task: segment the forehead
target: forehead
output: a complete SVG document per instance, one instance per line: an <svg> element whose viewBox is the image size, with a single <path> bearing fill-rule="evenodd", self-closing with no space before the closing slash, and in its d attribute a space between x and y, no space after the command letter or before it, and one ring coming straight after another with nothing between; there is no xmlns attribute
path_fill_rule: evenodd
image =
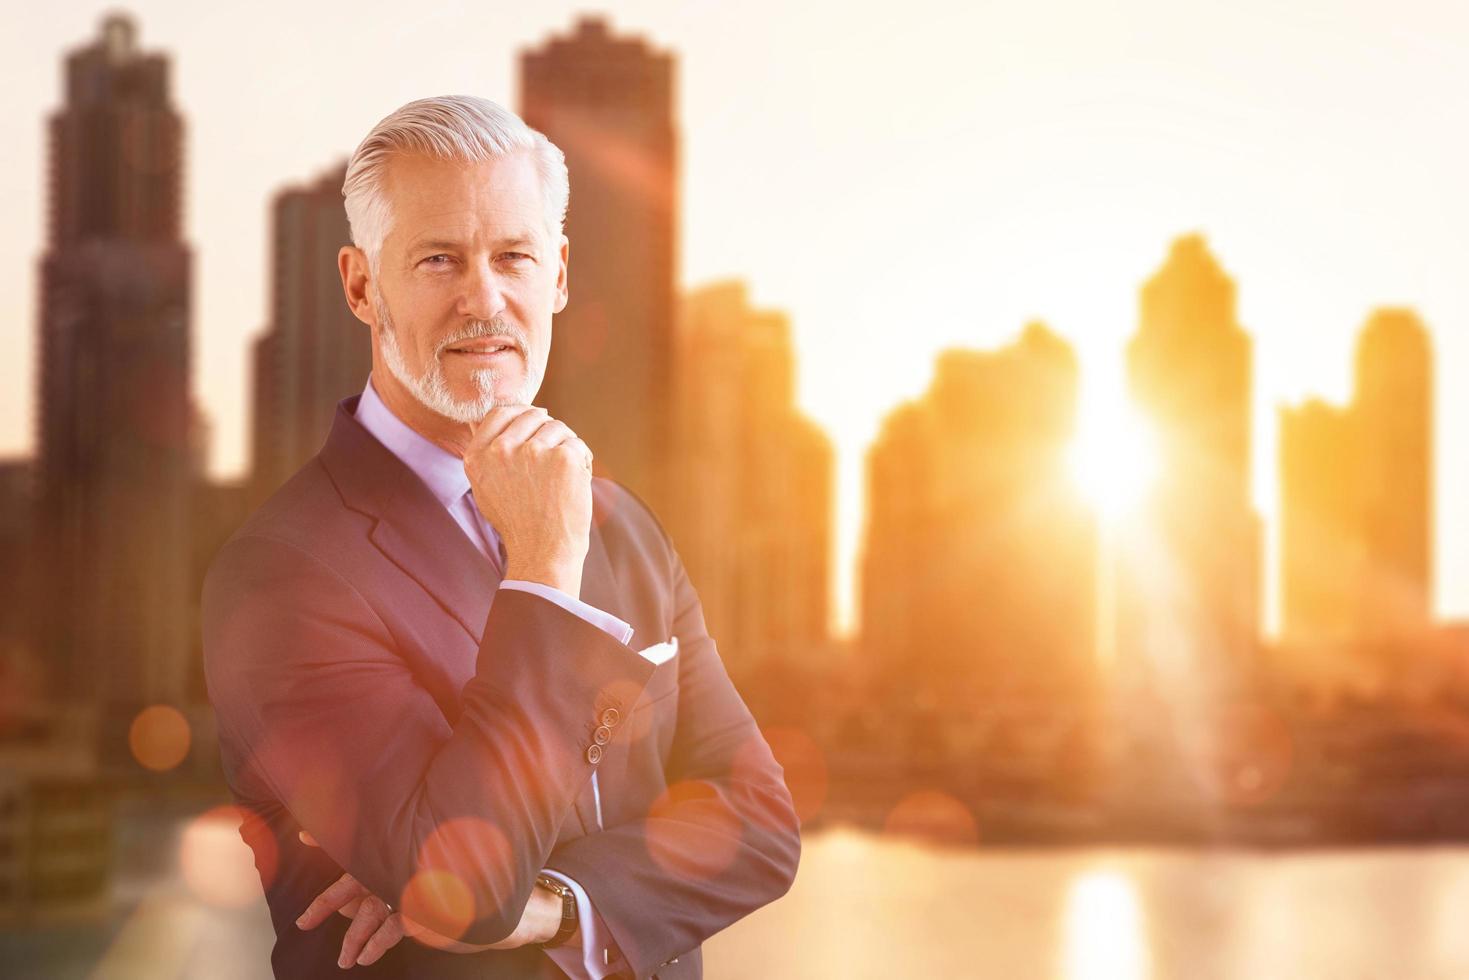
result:
<svg viewBox="0 0 1469 980"><path fill-rule="evenodd" d="M393 220L385 247L409 248L415 240L427 238L461 240L481 238L526 237L539 241L546 237L542 196L533 161L528 152L517 152L482 162L466 164L417 155L397 154L388 161L383 186L392 207Z"/></svg>

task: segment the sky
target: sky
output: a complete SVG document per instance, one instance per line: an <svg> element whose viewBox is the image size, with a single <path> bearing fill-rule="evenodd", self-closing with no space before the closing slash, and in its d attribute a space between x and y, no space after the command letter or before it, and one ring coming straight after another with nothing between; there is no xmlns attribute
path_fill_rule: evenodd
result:
<svg viewBox="0 0 1469 980"><path fill-rule="evenodd" d="M248 345L266 324L267 203L281 186L311 180L346 156L377 120L411 98L465 91L518 107L516 57L590 10L676 54L681 155L681 286L745 279L756 304L789 312L797 345L799 406L832 435L838 450L836 624L843 632L853 625L864 455L886 412L925 389L937 350L1007 344L1030 318L1041 318L1081 352L1085 405L1104 405L1121 391L1122 348L1137 323L1137 291L1181 233L1201 232L1238 287L1239 319L1255 341L1255 499L1274 549L1276 406L1314 395L1345 400L1356 333L1376 306L1409 305L1427 321L1437 358L1435 603L1440 616L1469 617L1469 132L1469 5L1453 2L1093 0L954 3L631 2L604 9L564 3L287 3L265 0L242 9L155 0L131 4L143 49L171 55L173 99L186 118L186 237L194 250L194 390L212 428L210 473L237 477L247 465ZM0 101L9 147L0 158L0 330L12 354L0 364L0 455L33 451L37 267L44 237L44 118L60 104L63 53L93 39L110 4L5 2ZM1274 561L1267 563L1268 629L1276 625Z"/></svg>

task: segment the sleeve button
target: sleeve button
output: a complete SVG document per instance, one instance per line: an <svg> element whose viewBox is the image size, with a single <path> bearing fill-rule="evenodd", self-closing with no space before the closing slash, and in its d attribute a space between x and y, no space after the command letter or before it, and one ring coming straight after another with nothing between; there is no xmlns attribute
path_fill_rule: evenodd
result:
<svg viewBox="0 0 1469 980"><path fill-rule="evenodd" d="M602 725L610 728L616 726L620 719L620 714L616 708L609 707L602 711L600 719Z"/></svg>
<svg viewBox="0 0 1469 980"><path fill-rule="evenodd" d="M593 734L594 741L598 745L604 745L610 740L611 734L611 729L604 725L596 728Z"/></svg>
<svg viewBox="0 0 1469 980"><path fill-rule="evenodd" d="M587 747L586 757L589 762L595 765L601 760L603 753L601 745L597 744L593 744Z"/></svg>

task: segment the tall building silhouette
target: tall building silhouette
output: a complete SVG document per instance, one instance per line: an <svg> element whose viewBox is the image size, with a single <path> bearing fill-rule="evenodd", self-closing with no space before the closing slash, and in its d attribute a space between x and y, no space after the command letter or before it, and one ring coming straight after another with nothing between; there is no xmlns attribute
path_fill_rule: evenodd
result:
<svg viewBox="0 0 1469 980"><path fill-rule="evenodd" d="M1385 644L1425 629L1430 617L1431 589L1432 466L1431 461L1433 395L1431 346L1426 328L1412 310L1384 308L1371 317L1360 335L1355 361L1356 407L1360 429L1365 581L1361 602L1363 638L1370 644Z"/></svg>
<svg viewBox="0 0 1469 980"><path fill-rule="evenodd" d="M66 56L64 105L49 118L49 196L47 242L40 264L38 435L38 551L48 556L46 606L40 610L39 649L54 665L56 693L102 704L111 723L102 734L105 743L127 745L110 736L142 703L183 700L188 676L188 525L193 419L189 394L190 252L181 236L184 123L170 101L168 59L139 51L134 23L115 13L104 18L98 39Z"/></svg>
<svg viewBox="0 0 1469 980"><path fill-rule="evenodd" d="M338 401L361 390L371 369L371 339L368 327L355 317L344 300L337 262L338 249L351 242L343 201L345 162L309 185L284 189L273 200L271 232L271 322L254 347L252 430L251 504L258 505L316 452L325 440Z"/></svg>
<svg viewBox="0 0 1469 980"><path fill-rule="evenodd" d="M1356 636L1363 542L1361 535L1360 441L1354 412L1313 399L1296 408L1281 408L1278 470L1281 502L1280 535L1282 636L1291 647L1320 649L1350 642Z"/></svg>
<svg viewBox="0 0 1469 980"><path fill-rule="evenodd" d="M1427 331L1413 311L1384 308L1369 318L1357 341L1353 400L1341 409L1314 400L1299 408L1282 410L1281 469L1283 626L1286 640L1299 650L1342 644L1386 653L1423 638L1430 624L1432 548L1432 355Z"/></svg>
<svg viewBox="0 0 1469 980"><path fill-rule="evenodd" d="M674 120L674 59L638 39L612 36L604 20L584 17L569 37L557 37L521 59L521 116L565 151L571 187L566 233L571 240L568 307L558 316L539 402L578 433L594 449L598 472L628 484L658 510L668 500L662 473L670 436L671 377L676 273L676 138Z"/></svg>
<svg viewBox="0 0 1469 980"><path fill-rule="evenodd" d="M1071 347L1042 324L1031 323L1017 342L994 352L950 350L940 355L929 391L888 415L867 459L868 504L861 559L861 643L876 672L910 696L938 706L969 703L977 698L1016 701L1083 693L1095 684L1095 526L1070 477L1065 457L1075 424L1079 364Z"/></svg>
<svg viewBox="0 0 1469 980"><path fill-rule="evenodd" d="M1118 569L1118 653L1126 662L1150 671L1175 671L1205 685L1239 679L1254 668L1258 649L1260 610L1261 523L1250 501L1252 342L1237 320L1235 287L1198 234L1176 239L1162 268L1141 288L1140 323L1126 350L1130 395L1157 435L1159 477Z"/></svg>
<svg viewBox="0 0 1469 980"><path fill-rule="evenodd" d="M795 359L787 316L779 312L751 309L743 283L732 282L705 287L686 296L681 305L677 359L676 466L670 471L677 498L667 512L667 525L701 599L706 620L732 673L750 675L783 658L809 659L827 639L833 534L834 451L828 436L798 410L795 401Z"/></svg>

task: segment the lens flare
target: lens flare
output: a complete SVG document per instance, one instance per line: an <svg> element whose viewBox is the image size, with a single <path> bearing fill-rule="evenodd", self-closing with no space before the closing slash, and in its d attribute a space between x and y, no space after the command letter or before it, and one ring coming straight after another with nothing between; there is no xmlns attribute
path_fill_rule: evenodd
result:
<svg viewBox="0 0 1469 980"><path fill-rule="evenodd" d="M190 724L180 711L168 705L153 705L142 710L132 721L129 732L129 744L133 755L140 765L157 772L163 772L176 768L188 755L191 739Z"/></svg>
<svg viewBox="0 0 1469 980"><path fill-rule="evenodd" d="M180 848L180 864L183 877L190 888L204 903L221 908L242 908L262 898L262 876L269 877L274 871L273 844L268 846L268 852L262 860L262 871L257 871L255 855L241 837L240 828L245 819L259 820L233 806L223 806L209 810L190 821L183 833ZM267 836L251 834L257 839Z"/></svg>

